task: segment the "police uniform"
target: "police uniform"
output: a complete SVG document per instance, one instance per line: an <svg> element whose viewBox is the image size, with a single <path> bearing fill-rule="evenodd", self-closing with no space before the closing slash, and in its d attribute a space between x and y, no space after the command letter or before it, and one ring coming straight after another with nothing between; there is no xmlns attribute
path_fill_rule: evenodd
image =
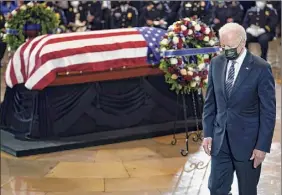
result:
<svg viewBox="0 0 282 195"><path fill-rule="evenodd" d="M182 1L178 14L178 19L180 19L188 17L194 17L198 18L203 22L208 25L210 25L212 22L212 17L213 3L208 1L184 1L183 3Z"/></svg>
<svg viewBox="0 0 282 195"><path fill-rule="evenodd" d="M0 66L1 68L2 64L1 62L4 56L6 48L6 43L3 42L4 31L5 27L5 19L4 15L0 12Z"/></svg>
<svg viewBox="0 0 282 195"><path fill-rule="evenodd" d="M86 1L85 3L84 1L82 5L84 13L82 16L83 17L82 20L85 21L87 20L87 30L101 30L102 28L102 7L101 2L97 1ZM91 20L88 20L87 17L95 17Z"/></svg>
<svg viewBox="0 0 282 195"><path fill-rule="evenodd" d="M140 25L143 26L147 26L161 28L166 29L168 25L168 21L171 11L171 10L166 2L158 1L150 1L146 7L144 9L141 16L140 17Z"/></svg>
<svg viewBox="0 0 282 195"><path fill-rule="evenodd" d="M68 24L67 26L70 31L73 32L84 31L86 30L87 18L86 14L87 14L84 9L81 3L79 1L79 3L76 7L72 6L70 0L69 3L69 9L65 12Z"/></svg>
<svg viewBox="0 0 282 195"><path fill-rule="evenodd" d="M243 15L243 8L241 4L239 2L235 1L225 1L227 2L222 1L221 2L217 2L215 5L214 12L214 19L218 19L219 21L219 23L215 23L214 22L213 27L216 32L225 24L228 23L228 19L232 19L234 21L231 21L237 23L241 24L242 23Z"/></svg>
<svg viewBox="0 0 282 195"><path fill-rule="evenodd" d="M257 42L260 44L261 48L261 57L266 60L267 58L268 46L268 42L272 40L274 38L275 34L275 30L277 23L278 18L276 10L272 8L265 6L265 8L264 9L260 9L256 7L253 7L247 11L246 15L244 19L243 24L244 28L247 29L248 27L255 26L259 28L263 28L266 32L257 37L255 37L249 33L247 33L247 47L250 42Z"/></svg>
<svg viewBox="0 0 282 195"><path fill-rule="evenodd" d="M112 11L111 24L111 28L115 29L116 28L125 28L136 27L138 24L138 13L137 9L131 6L125 2L121 2L120 6L116 8Z"/></svg>
<svg viewBox="0 0 282 195"><path fill-rule="evenodd" d="M168 5L171 11L168 18L168 26L172 24L176 21L177 21L178 18L177 17L179 9L180 9L181 1L166 1L166 2Z"/></svg>

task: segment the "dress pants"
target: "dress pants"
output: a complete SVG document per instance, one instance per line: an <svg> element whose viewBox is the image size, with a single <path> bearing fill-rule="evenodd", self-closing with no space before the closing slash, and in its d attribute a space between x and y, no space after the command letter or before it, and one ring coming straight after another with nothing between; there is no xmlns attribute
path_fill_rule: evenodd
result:
<svg viewBox="0 0 282 195"><path fill-rule="evenodd" d="M255 169L253 166L253 161L249 160L243 161L237 161L233 156L230 147L227 130L220 150L217 156L211 156L211 173L209 178L209 182L208 186L210 190L210 195L227 195L231 190L231 186L233 182L234 173L235 171L238 179L239 191L239 195L257 195L257 187L259 180L261 169L261 165Z"/></svg>

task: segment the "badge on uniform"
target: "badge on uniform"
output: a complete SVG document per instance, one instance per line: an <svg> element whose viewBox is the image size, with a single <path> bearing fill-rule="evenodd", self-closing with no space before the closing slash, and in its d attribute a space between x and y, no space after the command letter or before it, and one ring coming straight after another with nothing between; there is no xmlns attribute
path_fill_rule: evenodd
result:
<svg viewBox="0 0 282 195"><path fill-rule="evenodd" d="M265 15L268 16L269 16L269 11L265 11Z"/></svg>
<svg viewBox="0 0 282 195"><path fill-rule="evenodd" d="M130 11L127 15L127 18L130 19L132 18L132 13Z"/></svg>

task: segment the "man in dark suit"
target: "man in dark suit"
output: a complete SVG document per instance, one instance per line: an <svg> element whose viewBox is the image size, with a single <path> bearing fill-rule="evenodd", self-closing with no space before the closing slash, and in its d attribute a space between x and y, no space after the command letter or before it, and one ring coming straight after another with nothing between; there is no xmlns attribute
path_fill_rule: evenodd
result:
<svg viewBox="0 0 282 195"><path fill-rule="evenodd" d="M265 157L266 153L269 153L273 136L276 114L275 84L270 65L263 59L250 53L245 47L247 38L245 30L241 25L234 23L228 23L219 30L220 43L225 53L212 59L209 71L208 85L203 115L203 121L204 135L203 146L206 153L211 156L211 171L209 183L209 188L212 195L227 195L231 190L231 186L233 182L233 175L235 170L238 179L239 191L239 195L256 195L261 169L261 164Z"/></svg>

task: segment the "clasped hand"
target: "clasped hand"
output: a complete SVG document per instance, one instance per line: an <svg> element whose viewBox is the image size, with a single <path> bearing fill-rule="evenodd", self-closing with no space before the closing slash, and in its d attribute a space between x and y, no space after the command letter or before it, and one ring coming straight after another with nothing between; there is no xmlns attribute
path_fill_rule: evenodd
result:
<svg viewBox="0 0 282 195"><path fill-rule="evenodd" d="M257 28L254 28L250 27L246 29L246 32L250 34L255 37L257 37L265 33L266 32L265 29L261 28L255 29Z"/></svg>

